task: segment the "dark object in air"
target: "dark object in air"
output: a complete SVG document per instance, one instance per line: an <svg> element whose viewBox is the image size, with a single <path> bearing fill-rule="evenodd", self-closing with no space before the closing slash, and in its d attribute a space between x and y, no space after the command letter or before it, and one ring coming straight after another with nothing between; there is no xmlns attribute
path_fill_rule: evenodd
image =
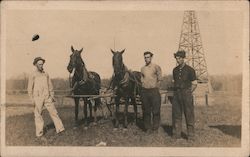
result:
<svg viewBox="0 0 250 157"><path fill-rule="evenodd" d="M38 34L35 34L34 36L33 34L32 41L38 40L39 39L39 35Z"/></svg>

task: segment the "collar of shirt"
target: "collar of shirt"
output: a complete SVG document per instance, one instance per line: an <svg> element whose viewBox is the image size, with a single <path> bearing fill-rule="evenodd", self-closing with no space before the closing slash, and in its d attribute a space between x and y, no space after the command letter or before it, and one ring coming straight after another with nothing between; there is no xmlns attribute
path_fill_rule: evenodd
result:
<svg viewBox="0 0 250 157"><path fill-rule="evenodd" d="M43 71L40 71L37 69L36 68L35 72L40 73L45 73L44 69Z"/></svg>
<svg viewBox="0 0 250 157"><path fill-rule="evenodd" d="M152 61L151 63L144 65L147 67L151 67L153 65Z"/></svg>
<svg viewBox="0 0 250 157"><path fill-rule="evenodd" d="M186 63L183 63L183 65L179 65L179 69L183 69L186 65Z"/></svg>

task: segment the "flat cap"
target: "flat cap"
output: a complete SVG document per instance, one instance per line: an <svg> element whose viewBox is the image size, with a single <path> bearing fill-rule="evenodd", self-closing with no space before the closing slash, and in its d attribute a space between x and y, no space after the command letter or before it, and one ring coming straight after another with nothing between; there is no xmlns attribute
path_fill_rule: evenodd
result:
<svg viewBox="0 0 250 157"><path fill-rule="evenodd" d="M177 56L180 57L185 58L186 56L186 52L184 50L180 50L175 53L174 54L175 59Z"/></svg>
<svg viewBox="0 0 250 157"><path fill-rule="evenodd" d="M34 36L33 34L32 41L38 40L39 39L39 35L38 34L35 34Z"/></svg>
<svg viewBox="0 0 250 157"><path fill-rule="evenodd" d="M42 62L45 63L45 59L44 59L41 57L36 57L33 62L33 66L34 65L40 60L44 61Z"/></svg>

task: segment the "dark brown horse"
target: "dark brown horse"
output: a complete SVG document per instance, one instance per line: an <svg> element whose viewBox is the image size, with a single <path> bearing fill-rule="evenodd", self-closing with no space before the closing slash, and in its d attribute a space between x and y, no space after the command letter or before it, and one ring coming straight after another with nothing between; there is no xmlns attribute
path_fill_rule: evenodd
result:
<svg viewBox="0 0 250 157"><path fill-rule="evenodd" d="M99 93L101 82L100 75L95 72L88 72L85 66L85 64L83 60L82 61L81 53L83 49L79 50L75 50L72 45L71 48L72 53L70 56L70 60L68 65L67 68L70 74L70 85L73 91L74 96L75 95L99 95ZM87 104L89 105L90 115L91 120L92 118L92 104L90 100L86 97L83 98L84 104L84 126L86 127L88 126L87 113ZM79 101L80 97L76 97L74 98L75 102L75 128L78 124L78 111ZM100 99L94 99L94 122L96 123L97 119L96 116L96 112L97 108L100 104Z"/></svg>
<svg viewBox="0 0 250 157"><path fill-rule="evenodd" d="M111 52L113 53L113 64L114 74L112 78L111 85L113 89L114 89L117 96L115 98L116 109L115 114L115 128L118 128L119 124L118 116L120 100L122 98L124 98L125 102L124 115L124 128L127 128L128 122L128 105L131 103L134 107L135 119L136 125L137 123L137 111L136 96L140 94L140 88L141 83L140 79L141 77L141 73L136 71L129 71L125 65L124 66L122 55L124 53L125 49L120 52L118 51L114 52L111 48Z"/></svg>

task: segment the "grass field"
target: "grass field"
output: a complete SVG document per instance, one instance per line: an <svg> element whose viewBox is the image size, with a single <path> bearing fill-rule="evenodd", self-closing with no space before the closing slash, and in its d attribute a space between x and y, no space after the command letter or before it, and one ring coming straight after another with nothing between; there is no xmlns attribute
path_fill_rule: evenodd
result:
<svg viewBox="0 0 250 157"><path fill-rule="evenodd" d="M35 128L34 123L33 108L25 96L21 95L15 97L11 96L7 96L6 119L6 144L10 146L34 146L38 145L43 146L94 146L103 140L108 146L147 146L180 147L190 147L194 146L201 147L240 147L241 139L241 96L239 95L228 94L220 92L221 93L213 93L210 97L213 99L208 106L202 105L195 106L196 128L196 141L191 143L184 139L176 141L171 139L171 104L163 104L161 110L161 125L162 131L157 134L146 134L141 129L142 122L141 118L136 126L133 122L133 118L132 109L130 114L129 125L127 131L120 129L113 131L113 125L111 119L105 119L100 117L98 125L91 125L86 131L81 124L77 129L73 129L74 119L74 106L71 104L74 102L68 99L64 101L64 105L57 104L59 114L65 126L66 130L62 135L58 135L55 133L55 129L47 111L45 110L43 117L48 128L48 130L45 136L47 140L41 141L35 139ZM183 136L185 137L186 128L184 122L185 119L183 117ZM82 117L82 110L79 115Z"/></svg>

